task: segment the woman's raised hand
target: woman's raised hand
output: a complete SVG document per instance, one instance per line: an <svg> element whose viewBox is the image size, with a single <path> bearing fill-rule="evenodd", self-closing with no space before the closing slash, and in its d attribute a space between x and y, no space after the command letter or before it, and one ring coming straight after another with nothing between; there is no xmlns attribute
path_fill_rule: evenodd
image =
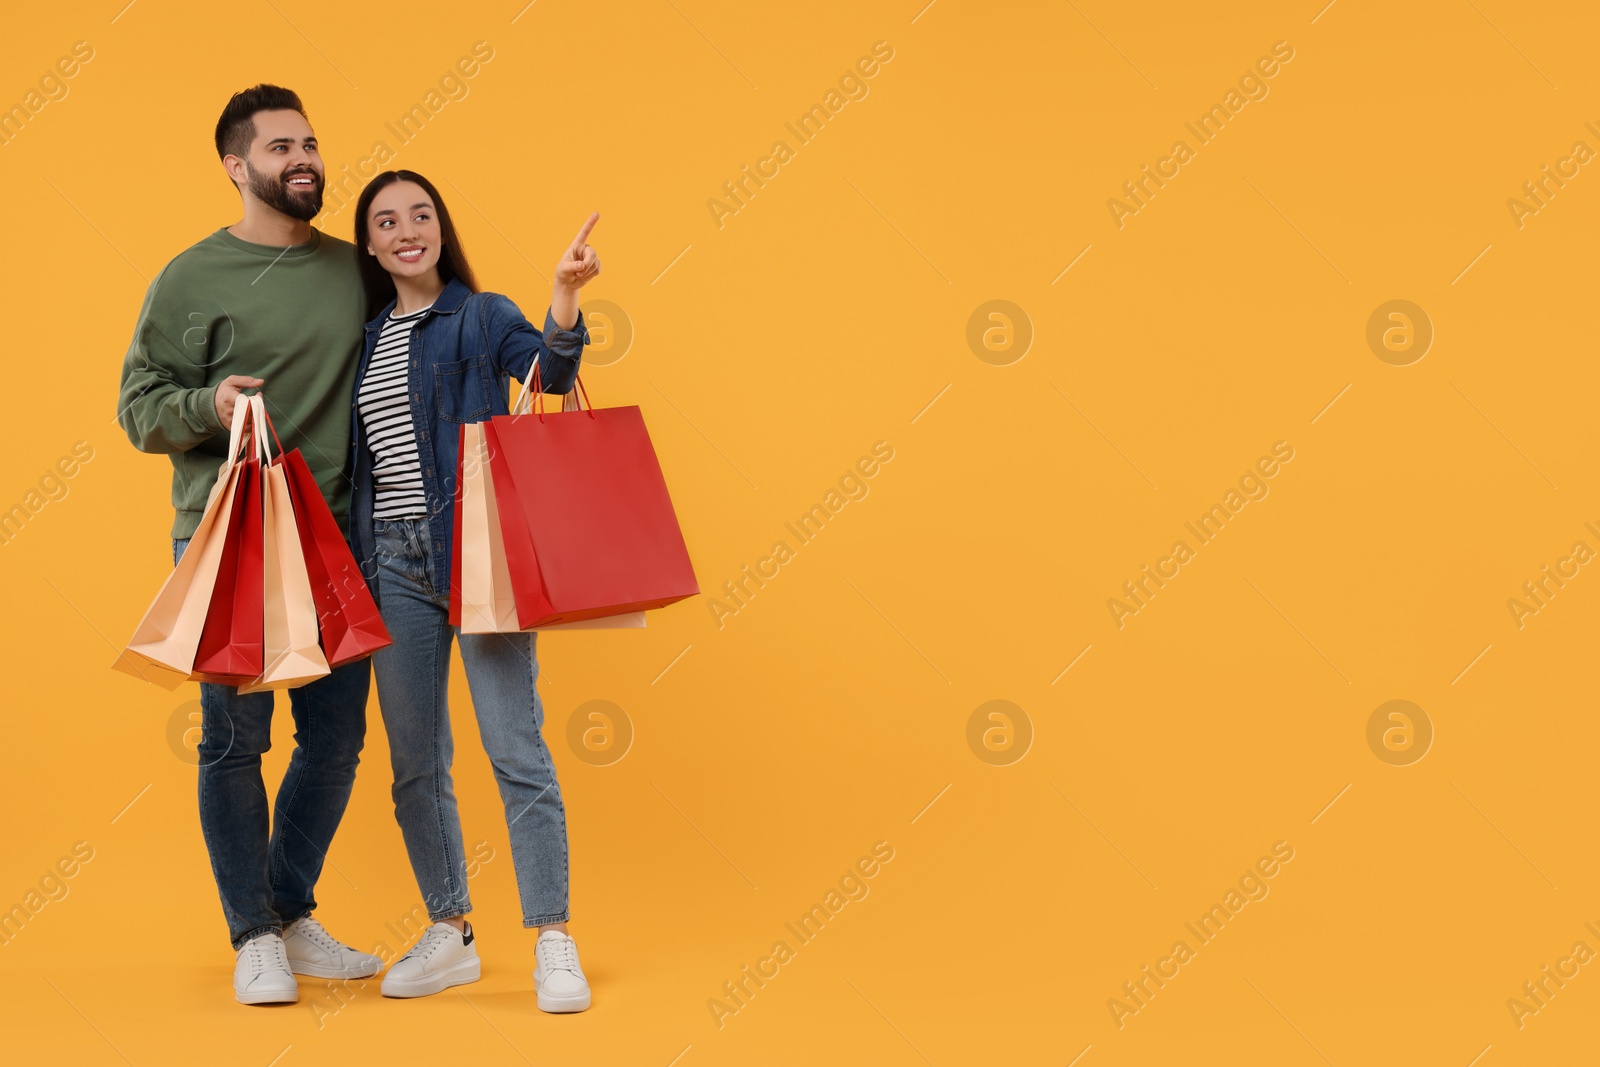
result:
<svg viewBox="0 0 1600 1067"><path fill-rule="evenodd" d="M577 290L594 278L600 272L600 265L596 251L585 242L600 216L597 211L589 217L559 261L556 270L556 284L571 290Z"/></svg>

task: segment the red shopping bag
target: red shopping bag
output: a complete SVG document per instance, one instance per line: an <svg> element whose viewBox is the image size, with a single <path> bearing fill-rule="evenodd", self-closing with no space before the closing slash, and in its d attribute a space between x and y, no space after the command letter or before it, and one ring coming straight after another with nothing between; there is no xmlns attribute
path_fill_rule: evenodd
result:
<svg viewBox="0 0 1600 1067"><path fill-rule="evenodd" d="M281 448L274 464L281 464L286 473L296 522L316 606L321 645L331 669L353 661L393 643L346 540L298 448L284 453Z"/></svg>
<svg viewBox="0 0 1600 1067"><path fill-rule="evenodd" d="M263 486L259 459L253 454L242 462L236 494L210 605L206 616L191 678L226 685L239 685L261 675L263 668L263 518L261 500Z"/></svg>
<svg viewBox="0 0 1600 1067"><path fill-rule="evenodd" d="M493 483L521 627L578 621L662 607L700 592L661 469L638 406L544 413L537 363L522 396L530 390L539 401L539 412L496 416L485 426ZM580 378L576 387L588 399Z"/></svg>

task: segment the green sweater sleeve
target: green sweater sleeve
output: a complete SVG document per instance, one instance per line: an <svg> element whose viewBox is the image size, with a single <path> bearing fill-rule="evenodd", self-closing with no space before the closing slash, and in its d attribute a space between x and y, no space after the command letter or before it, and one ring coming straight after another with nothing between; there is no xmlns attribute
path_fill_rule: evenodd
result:
<svg viewBox="0 0 1600 1067"><path fill-rule="evenodd" d="M122 369L118 403L118 421L136 448L147 453L185 452L224 430L215 408L216 384L207 384L206 331L202 327L197 335L186 322L168 276L169 265L149 286ZM191 346L186 343L192 338L198 343Z"/></svg>

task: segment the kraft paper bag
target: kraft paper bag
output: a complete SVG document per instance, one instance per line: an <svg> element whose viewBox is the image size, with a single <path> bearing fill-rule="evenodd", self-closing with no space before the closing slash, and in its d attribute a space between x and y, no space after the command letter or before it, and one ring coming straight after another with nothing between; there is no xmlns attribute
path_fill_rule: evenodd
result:
<svg viewBox="0 0 1600 1067"><path fill-rule="evenodd" d="M518 628L516 609L493 490L486 443L481 423L462 424L458 511L460 522L456 547L460 594L459 623L462 633L516 632Z"/></svg>
<svg viewBox="0 0 1600 1067"><path fill-rule="evenodd" d="M190 678L227 536L227 522L233 512L241 465L237 460L250 414L249 404L241 402L235 405L229 452L208 495L207 506L187 548L151 604L113 668L173 691Z"/></svg>
<svg viewBox="0 0 1600 1067"><path fill-rule="evenodd" d="M261 677L238 687L241 694L299 686L330 673L330 668L319 644L317 613L295 516L285 468L276 464L263 468L264 580L264 665Z"/></svg>

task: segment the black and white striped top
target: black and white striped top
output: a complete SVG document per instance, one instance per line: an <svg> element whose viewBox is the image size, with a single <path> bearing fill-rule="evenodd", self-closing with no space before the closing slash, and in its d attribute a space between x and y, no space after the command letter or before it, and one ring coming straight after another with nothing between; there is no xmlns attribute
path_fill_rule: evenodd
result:
<svg viewBox="0 0 1600 1067"><path fill-rule="evenodd" d="M415 326L428 311L427 307L402 315L391 314L382 327L376 347L357 394L368 447L373 454L376 489L373 519L389 521L428 515L416 435L408 398L408 362L410 334Z"/></svg>

